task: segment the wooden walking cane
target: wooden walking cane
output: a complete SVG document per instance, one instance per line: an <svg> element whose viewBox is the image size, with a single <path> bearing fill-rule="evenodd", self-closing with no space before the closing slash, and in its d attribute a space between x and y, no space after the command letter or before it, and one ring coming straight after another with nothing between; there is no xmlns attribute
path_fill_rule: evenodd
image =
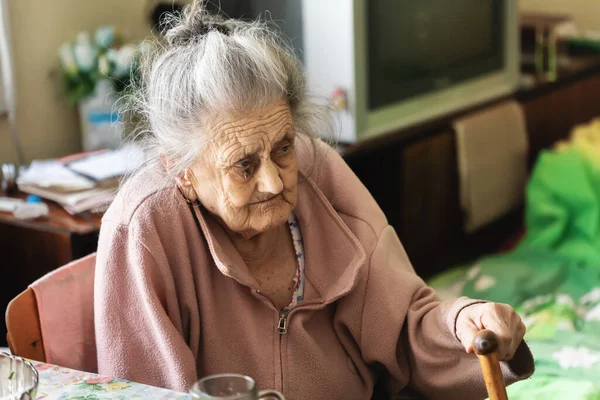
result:
<svg viewBox="0 0 600 400"><path fill-rule="evenodd" d="M506 389L497 353L498 347L498 339L494 332L485 329L478 332L473 341L473 348L479 359L488 394L490 400L508 400Z"/></svg>

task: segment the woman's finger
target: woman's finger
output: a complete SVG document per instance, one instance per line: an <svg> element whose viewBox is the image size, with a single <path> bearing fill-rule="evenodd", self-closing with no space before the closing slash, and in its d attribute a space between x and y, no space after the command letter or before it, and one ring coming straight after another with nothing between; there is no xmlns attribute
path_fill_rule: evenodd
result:
<svg viewBox="0 0 600 400"><path fill-rule="evenodd" d="M498 339L498 356L500 360L505 360L507 356L512 350L514 332L511 328L508 322L504 320L504 316L492 310L491 312L487 313L482 316L482 321L485 328L494 332Z"/></svg>
<svg viewBox="0 0 600 400"><path fill-rule="evenodd" d="M457 326L457 336L465 348L468 354L473 352L473 341L475 336L482 328L478 326L474 320L470 317L462 320L460 326Z"/></svg>
<svg viewBox="0 0 600 400"><path fill-rule="evenodd" d="M513 341L510 353L507 359L512 359L512 358L517 350L523 339L526 332L526 327L524 323L519 318L518 322L516 325L515 334L513 338Z"/></svg>
<svg viewBox="0 0 600 400"><path fill-rule="evenodd" d="M492 331L496 334L498 341L498 359L505 361L512 359L524 336L526 328L520 317L510 305L499 303L486 303L471 306L464 309L457 323L456 330L457 336L469 354L473 352L473 339L480 330L484 329L488 329Z"/></svg>

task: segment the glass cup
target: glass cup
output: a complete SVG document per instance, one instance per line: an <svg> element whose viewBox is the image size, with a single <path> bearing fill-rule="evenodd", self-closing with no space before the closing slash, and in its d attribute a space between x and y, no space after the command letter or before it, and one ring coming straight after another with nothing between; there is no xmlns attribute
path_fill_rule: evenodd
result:
<svg viewBox="0 0 600 400"><path fill-rule="evenodd" d="M268 398L275 398L281 400L285 400L285 397L280 393L273 390L257 391L255 380L248 376L237 374L220 374L204 377L193 385L190 390L190 394L195 398L202 399L242 400L256 400Z"/></svg>
<svg viewBox="0 0 600 400"><path fill-rule="evenodd" d="M39 381L39 376L37 371L33 365L28 361L22 358L4 353L0 353L0 400L31 400L35 399Z"/></svg>

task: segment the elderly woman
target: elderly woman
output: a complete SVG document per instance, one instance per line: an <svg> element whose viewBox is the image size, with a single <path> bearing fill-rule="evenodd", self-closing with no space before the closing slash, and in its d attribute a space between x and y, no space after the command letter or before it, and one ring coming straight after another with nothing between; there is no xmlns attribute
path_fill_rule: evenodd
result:
<svg viewBox="0 0 600 400"><path fill-rule="evenodd" d="M391 393L410 386L433 399L473 399L486 397L477 357L472 354L471 341L480 328L492 329L499 337L505 380L510 383L532 374L532 357L522 339L526 328L510 306L463 298L439 303L434 292L415 274L399 240L373 198L336 152L318 139L321 110L307 95L301 66L290 50L263 23L221 19L207 14L198 2L187 8L181 19L170 22L165 44L150 52L141 64L142 77L131 96L135 111L146 128L135 137L146 150L149 162L128 179L103 219L96 265L95 316L99 372L184 392L201 376L228 372L246 374L256 379L259 387L280 390L290 399L371 399L375 382L382 381Z"/></svg>

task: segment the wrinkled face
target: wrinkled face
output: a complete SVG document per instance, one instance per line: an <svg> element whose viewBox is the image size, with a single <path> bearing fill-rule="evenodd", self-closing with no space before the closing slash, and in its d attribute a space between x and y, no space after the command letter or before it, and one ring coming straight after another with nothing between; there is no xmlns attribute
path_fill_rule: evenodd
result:
<svg viewBox="0 0 600 400"><path fill-rule="evenodd" d="M243 115L229 117L224 115L216 116L206 125L212 139L197 163L191 169L195 178L194 187L198 200L230 230L248 237L268 230L286 222L296 203L298 164L294 145L295 135L289 106L284 101L273 104L263 109Z"/></svg>

